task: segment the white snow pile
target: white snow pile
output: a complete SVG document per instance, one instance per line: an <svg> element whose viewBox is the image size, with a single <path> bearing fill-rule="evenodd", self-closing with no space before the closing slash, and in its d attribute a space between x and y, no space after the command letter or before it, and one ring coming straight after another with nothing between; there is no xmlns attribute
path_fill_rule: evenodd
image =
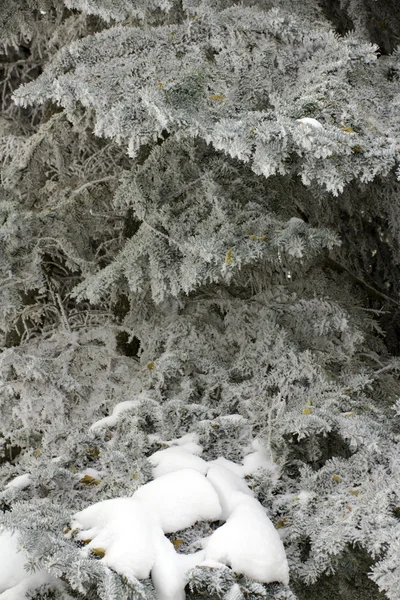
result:
<svg viewBox="0 0 400 600"><path fill-rule="evenodd" d="M100 429L104 427L114 427L117 423L119 416L123 413L138 405L138 401L135 400L129 401L124 401L118 404L114 407L112 415L103 418L97 421L91 425L90 429L93 430Z"/></svg>
<svg viewBox="0 0 400 600"><path fill-rule="evenodd" d="M60 582L58 581L47 572L43 570L33 574L29 574L24 568L27 558L23 552L18 551L17 542L17 536L12 534L10 531L6 530L0 533L0 600L21 600L28 591L33 591L40 586L46 583L50 583L55 586L59 586Z"/></svg>
<svg viewBox="0 0 400 600"><path fill-rule="evenodd" d="M24 489L30 486L32 482L30 474L24 474L19 476L18 476L11 480L10 482L6 484L5 488L8 489L14 488L19 489Z"/></svg>
<svg viewBox="0 0 400 600"><path fill-rule="evenodd" d="M139 488L130 498L117 498L97 503L74 515L71 528L78 531L76 539L88 541L82 553L101 552L104 564L131 580L151 577L159 600L185 600L185 574L195 566L227 566L262 583L277 581L288 584L289 572L284 548L279 535L266 513L243 479L246 474L265 467L273 473L275 468L261 444L256 440L241 465L221 458L208 463L199 456L202 449L195 434L169 442L167 448L150 456L154 480ZM178 531L191 526L200 521L214 521L221 520L221 526L209 537L202 540L202 550L192 554L178 554L173 545L164 534Z"/></svg>

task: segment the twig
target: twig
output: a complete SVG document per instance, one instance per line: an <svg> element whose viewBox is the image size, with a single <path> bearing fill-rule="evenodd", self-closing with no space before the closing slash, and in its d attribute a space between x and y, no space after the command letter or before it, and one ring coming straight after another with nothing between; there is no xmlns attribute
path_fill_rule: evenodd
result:
<svg viewBox="0 0 400 600"><path fill-rule="evenodd" d="M399 307L400 307L400 302L390 297L385 294L364 281L357 276L344 266L327 256L326 261L328 266L340 273L344 271L357 283L363 287L370 295L376 298L383 299Z"/></svg>

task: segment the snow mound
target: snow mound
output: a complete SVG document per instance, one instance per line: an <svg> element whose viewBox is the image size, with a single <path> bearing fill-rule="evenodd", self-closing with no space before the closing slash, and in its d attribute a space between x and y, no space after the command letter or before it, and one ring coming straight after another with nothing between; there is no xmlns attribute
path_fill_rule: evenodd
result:
<svg viewBox="0 0 400 600"><path fill-rule="evenodd" d="M207 520L215 521L221 518L221 506L216 491L209 481L198 471L186 468L181 470L165 474L139 488L132 497L141 499L152 512L158 517L161 527L165 533L171 533L192 526L195 522Z"/></svg>
<svg viewBox="0 0 400 600"><path fill-rule="evenodd" d="M139 488L130 498L118 498L97 503L76 514L71 527L79 530L76 537L87 542L82 554L101 549L103 563L130 580L147 578L151 575L158 600L185 600L186 573L196 565L228 568L262 583L277 581L287 584L289 577L288 566L282 541L262 506L256 499L244 480L245 474L254 472L261 468L273 471L275 467L261 443L256 441L247 449L248 453L241 465L221 457L214 461L207 462L200 457L202 450L196 435L192 434L163 443L168 447L153 454L149 459L153 467L153 480ZM192 554L178 554L174 546L164 535L193 526L197 521L227 521L209 537L201 540L202 550ZM128 409L133 403L121 403ZM235 414L233 421L240 421Z"/></svg>
<svg viewBox="0 0 400 600"><path fill-rule="evenodd" d="M278 581L288 585L289 573L284 547L278 533L259 502L253 498L243 496L242 500L235 508L225 524L214 532L210 538L206 550L206 559L224 563L232 568L236 572L252 578L260 582L267 583Z"/></svg>
<svg viewBox="0 0 400 600"><path fill-rule="evenodd" d="M92 549L98 548L105 551L105 555L102 561L109 567L131 580L148 578L155 562L157 540L162 536L162 532L155 518L139 499L134 500L130 498L118 498L97 503L74 515L73 529L81 529L76 537L81 540L91 540L86 547Z"/></svg>
<svg viewBox="0 0 400 600"><path fill-rule="evenodd" d="M181 446L173 446L166 449L155 452L149 459L153 467L152 472L153 478L157 478L168 473L187 468L193 469L203 474L207 474L208 466L207 462L186 449L187 445L186 444Z"/></svg>
<svg viewBox="0 0 400 600"><path fill-rule="evenodd" d="M8 489L13 488L20 489L24 489L30 486L32 482L31 475L29 474L24 474L16 477L8 483L6 484L5 488Z"/></svg>
<svg viewBox="0 0 400 600"><path fill-rule="evenodd" d="M138 405L138 403L135 399L134 401L125 401L118 404L114 407L113 412L110 416L102 418L91 425L90 429L93 430L108 427L113 427L117 424L119 416L123 413Z"/></svg>

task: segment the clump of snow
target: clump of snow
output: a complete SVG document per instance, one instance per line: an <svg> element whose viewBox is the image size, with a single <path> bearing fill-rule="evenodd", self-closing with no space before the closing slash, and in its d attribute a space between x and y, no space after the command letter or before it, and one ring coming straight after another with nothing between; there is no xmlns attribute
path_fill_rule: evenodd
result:
<svg viewBox="0 0 400 600"><path fill-rule="evenodd" d="M77 478L81 480L82 479L86 476L98 481L102 478L103 474L97 470L93 468L88 467L83 471L77 474Z"/></svg>
<svg viewBox="0 0 400 600"><path fill-rule="evenodd" d="M300 501L300 503L304 504L308 503L313 497L315 495L311 492L306 490L302 490L296 497L295 499L299 501Z"/></svg>
<svg viewBox="0 0 400 600"><path fill-rule="evenodd" d="M214 521L221 518L221 507L216 491L209 481L200 473L193 469L182 469L182 470L165 474L139 488L132 497L142 499L158 518L164 533L170 533L192 526L197 521L209 520Z"/></svg>
<svg viewBox="0 0 400 600"><path fill-rule="evenodd" d="M220 416L219 419L222 423L233 423L237 424L243 422L248 422L246 418L239 414L232 414L228 415Z"/></svg>
<svg viewBox="0 0 400 600"><path fill-rule="evenodd" d="M314 128L319 129L323 129L323 125L320 122L313 118L307 117L303 117L305 118L296 119L297 122L302 125L307 125Z"/></svg>
<svg viewBox="0 0 400 600"><path fill-rule="evenodd" d="M207 473L208 467L208 463L198 456L187 450L187 444L180 446L172 446L166 449L155 452L149 459L153 467L152 472L153 478L157 478L168 473L187 468L193 469L203 474Z"/></svg>
<svg viewBox="0 0 400 600"><path fill-rule="evenodd" d="M27 557L23 552L18 550L17 541L17 535L5 529L0 535L0 600L21 600L29 590L33 590L46 583L51 583L56 585L57 580L44 570L38 572L32 575L28 574L24 567L27 561Z"/></svg>
<svg viewBox="0 0 400 600"><path fill-rule="evenodd" d="M184 447L188 451L194 454L199 455L201 454L203 449L201 445L199 445L199 437L197 433L190 433L178 438L173 439L165 443L169 446L177 446Z"/></svg>
<svg viewBox="0 0 400 600"><path fill-rule="evenodd" d="M205 551L189 555L178 555L173 545L164 535L158 518L146 502L136 497L106 500L88 507L75 515L71 527L79 530L76 539L90 541L82 552L88 555L91 549L101 548L105 553L101 561L106 565L131 580L147 578L151 575L159 600L184 600L185 573L205 559Z"/></svg>
<svg viewBox="0 0 400 600"><path fill-rule="evenodd" d="M76 514L71 527L79 530L76 538L88 542L82 552L88 554L93 549L100 548L106 553L101 560L109 567L131 580L152 577L158 600L185 600L186 573L197 565L215 568L228 568L264 583L278 581L287 584L289 576L287 560L281 539L262 506L256 499L244 480L244 476L263 468L274 472L275 466L267 451L259 441L254 441L241 465L221 457L208 463L200 457L202 450L196 434L189 434L164 443L167 448L154 453L149 459L153 467L153 480L139 488L130 498L118 498L97 503ZM193 526L197 521L227 521L209 537L201 540L202 550L192 554L177 553L173 545L164 535ZM132 407L135 403L130 402L117 405L112 416L97 422L96 426L111 425L121 412ZM243 419L240 415L230 415L230 421L236 423ZM101 474L89 469L84 472L98 479Z"/></svg>
<svg viewBox="0 0 400 600"><path fill-rule="evenodd" d="M113 427L117 424L119 416L123 413L138 405L138 401L134 400L132 401L125 401L118 404L114 407L113 412L110 416L102 418L91 425L90 429L93 430L108 427Z"/></svg>
<svg viewBox="0 0 400 600"><path fill-rule="evenodd" d="M155 562L156 552L156 541L163 535L155 517L139 499L134 500L130 498L118 498L100 502L88 507L75 515L71 528L80 530L76 537L81 540L91 540L86 548L101 548L106 552L102 561L109 567L132 580L148 578Z"/></svg>
<svg viewBox="0 0 400 600"><path fill-rule="evenodd" d="M277 466L273 461L269 453L263 444L258 439L254 439L251 445L251 449L253 451L246 455L243 460L243 469L244 475L251 475L262 469L269 471L277 480L279 476L279 471Z"/></svg>
<svg viewBox="0 0 400 600"><path fill-rule="evenodd" d="M256 580L265 583L279 581L288 585L289 573L284 547L277 531L258 501L254 498L243 496L242 500L236 507L228 518L226 523L216 530L210 538L206 550L206 558L225 563L232 568L235 572L243 574Z"/></svg>
<svg viewBox="0 0 400 600"><path fill-rule="evenodd" d="M29 474L24 474L16 477L8 483L7 483L5 487L6 489L15 488L20 489L24 489L30 486L32 482L31 475Z"/></svg>

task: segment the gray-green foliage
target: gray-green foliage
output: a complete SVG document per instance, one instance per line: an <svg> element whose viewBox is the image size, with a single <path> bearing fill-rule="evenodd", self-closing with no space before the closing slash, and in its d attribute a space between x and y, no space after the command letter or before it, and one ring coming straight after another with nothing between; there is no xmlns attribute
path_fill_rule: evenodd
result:
<svg viewBox="0 0 400 600"><path fill-rule="evenodd" d="M127 582L92 556L83 557L75 540L64 536L71 514L98 500L129 495L152 477L148 457L173 438L196 431L207 460L223 457L239 462L255 435L268 447L280 474L262 471L247 480L282 534L290 565L291 587L253 583L228 569L196 568L188 574L187 598L299 600L334 596L343 600L399 599L399 442L396 406L398 361L389 354L380 324L382 311L395 320L399 304L396 291L399 258L398 164L400 155L399 106L399 54L378 55L369 2L343 1L341 10L356 23L356 32L338 36L334 15L317 3L209 1L158 2L67 0L60 2L7 2L0 9L4 74L0 136L1 185L0 190L0 435L6 451L0 467L2 526L18 531L32 569L46 569L64 584L31 591L31 598L106 600L155 597L151 582ZM110 429L90 429L91 424L111 412L116 403L138 400ZM24 489L4 487L13 477L30 472L32 484ZM182 533L185 549L205 534L200 525ZM103 474L100 481L86 483L81 475L90 467ZM322 127L297 121L304 118L316 119ZM394 8L386 1L385 16Z"/></svg>

